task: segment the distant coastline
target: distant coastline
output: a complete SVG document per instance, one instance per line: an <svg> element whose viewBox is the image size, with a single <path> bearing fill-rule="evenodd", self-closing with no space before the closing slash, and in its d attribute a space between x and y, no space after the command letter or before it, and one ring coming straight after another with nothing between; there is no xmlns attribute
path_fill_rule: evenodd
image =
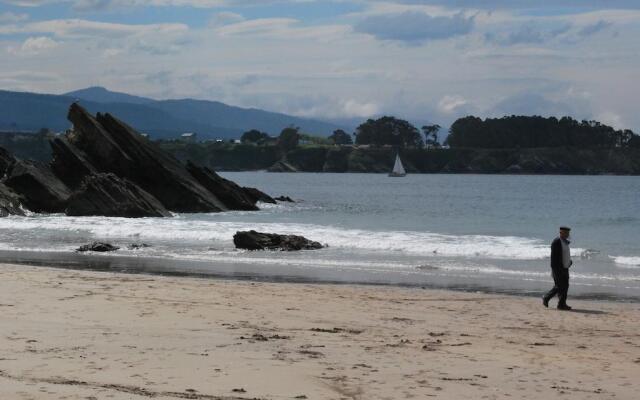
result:
<svg viewBox="0 0 640 400"><path fill-rule="evenodd" d="M563 148L512 149L476 149L470 148L442 149L425 149L409 148L399 150L407 173L496 174L542 174L565 175L640 175L640 148ZM218 171L240 171L265 170L273 172L356 173L389 173L397 150L391 147L313 146L299 147L281 156L273 149L246 145L208 146L204 144L192 144L172 143L161 146L182 161L190 160Z"/></svg>
<svg viewBox="0 0 640 400"><path fill-rule="evenodd" d="M399 151L408 173L438 173L517 174L590 175L640 175L640 148L589 148L556 147L544 148L483 149L479 148L406 148ZM208 142L190 143L179 141L158 142L161 147L183 162L187 160L220 171L250 171L269 170L277 172L376 173L389 173L397 150L393 146L319 145L301 145L283 154L276 145L257 146L252 144L222 143ZM50 161L51 153L49 144L50 134L16 132L0 134L0 145L22 159L33 159L44 162Z"/></svg>
<svg viewBox="0 0 640 400"><path fill-rule="evenodd" d="M245 131L239 139L203 139L194 132L188 132L176 137L160 139L145 133L140 133L146 140L155 142L160 148L184 163L190 161L197 165L220 171L241 171L264 170L271 172L388 173L398 153L408 173L536 174L571 175L640 175L640 136L628 129L618 130L597 121L578 121L570 117L510 116L483 119L472 116L462 117L453 123L444 139L439 135L440 125L425 125L419 129L407 121L389 116L376 119L368 119L356 128L352 134L338 128L329 136L312 135L293 125L285 127L277 137L256 129ZM51 157L49 141L59 135L44 128L37 132L0 132L0 145L20 158L49 162Z"/></svg>

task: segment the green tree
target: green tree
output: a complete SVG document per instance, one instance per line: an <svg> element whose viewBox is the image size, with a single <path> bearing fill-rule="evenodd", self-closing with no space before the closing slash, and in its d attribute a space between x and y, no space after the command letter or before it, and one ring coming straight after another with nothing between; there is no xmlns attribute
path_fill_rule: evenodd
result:
<svg viewBox="0 0 640 400"><path fill-rule="evenodd" d="M299 128L291 126L282 130L279 137L277 142L278 146L284 150L285 152L293 149L297 147L299 142L300 138Z"/></svg>
<svg viewBox="0 0 640 400"><path fill-rule="evenodd" d="M552 117L546 118L539 116L517 116L513 115L500 118L488 118L484 120L473 116L464 117L457 120L452 124L446 143L453 147L488 148L525 148L558 147L596 148L628 147L635 135L631 130L616 130L597 121L578 121L570 117L563 117L559 119Z"/></svg>
<svg viewBox="0 0 640 400"><path fill-rule="evenodd" d="M353 141L350 135L343 130L339 129L334 131L332 135L329 136L329 140L334 144L338 145L342 145L353 144Z"/></svg>
<svg viewBox="0 0 640 400"><path fill-rule="evenodd" d="M640 148L640 136L636 135L633 135L629 141L628 143L628 147L635 148Z"/></svg>
<svg viewBox="0 0 640 400"><path fill-rule="evenodd" d="M384 116L376 120L370 119L359 126L356 131L356 144L360 144L365 145L369 144L374 145L391 145L403 147L422 147L424 143L418 129L407 121L388 116Z"/></svg>
<svg viewBox="0 0 640 400"><path fill-rule="evenodd" d="M441 129L441 125L435 124L433 125L426 125L421 128L425 136L425 142L428 147L439 147L440 145L438 138L438 134Z"/></svg>
<svg viewBox="0 0 640 400"><path fill-rule="evenodd" d="M270 137L267 133L254 129L243 133L241 137L241 143L253 143L260 144L264 143L268 141Z"/></svg>

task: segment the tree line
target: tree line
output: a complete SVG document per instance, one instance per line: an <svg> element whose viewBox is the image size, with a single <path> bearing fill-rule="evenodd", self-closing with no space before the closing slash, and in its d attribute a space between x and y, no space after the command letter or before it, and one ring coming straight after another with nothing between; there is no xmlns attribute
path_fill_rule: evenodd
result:
<svg viewBox="0 0 640 400"><path fill-rule="evenodd" d="M618 130L596 121L578 121L570 117L563 117L559 119L555 117L525 116L507 116L500 118L488 118L484 120L473 116L457 119L452 125L446 143L452 147L487 148L526 148L557 147L602 148L625 147L640 147L640 137L628 129Z"/></svg>
<svg viewBox="0 0 640 400"><path fill-rule="evenodd" d="M607 148L620 147L640 147L640 136L636 135L630 130L618 130L596 121L578 121L570 117L564 118L532 116L510 116L483 119L472 116L468 116L457 120L452 125L444 145L454 148L530 148L553 147ZM274 144L286 150L296 148L302 140L317 144L389 146L408 148L441 148L440 134L441 126L436 124L422 126L420 130L407 121L391 116L384 116L377 119L369 119L358 126L352 135L340 129L336 130L326 140L301 133L299 128L291 126L284 129L279 136L274 138L263 132L252 130L244 133L241 139L242 143Z"/></svg>
<svg viewBox="0 0 640 400"><path fill-rule="evenodd" d="M270 144L289 149L297 147L301 140L318 144L351 145L351 144L362 145L411 147L440 146L438 139L438 133L442 127L438 125L429 125L421 127L425 138L423 139L419 130L407 121L389 116L385 116L378 119L369 119L360 125L353 134L353 136L341 129L335 130L328 138L324 139L301 133L299 128L291 126L283 129L278 137L272 137L268 134L254 129L243 133L240 139L242 143L251 143L261 145Z"/></svg>

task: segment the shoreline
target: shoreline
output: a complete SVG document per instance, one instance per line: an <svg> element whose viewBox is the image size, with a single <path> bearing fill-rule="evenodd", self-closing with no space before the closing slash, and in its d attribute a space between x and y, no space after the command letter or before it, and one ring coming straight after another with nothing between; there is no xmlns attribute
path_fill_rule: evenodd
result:
<svg viewBox="0 0 640 400"><path fill-rule="evenodd" d="M494 287L461 283L445 285L427 281L413 282L411 280L387 282L383 280L368 280L366 275L353 279L348 278L340 279L338 273L321 277L310 274L293 274L267 268L263 266L259 269L240 271L233 267L220 268L216 270L198 268L201 266L210 267L210 262L179 260L160 257L129 256L102 254L90 254L43 252L29 252L0 250L0 264L4 263L42 268L48 267L63 270L112 273L180 278L190 278L210 280L226 280L244 282L255 282L270 283L359 286L399 288L415 290L440 290L464 293L479 293L489 295L499 295L530 298L540 298L554 284L550 278L538 290L513 287ZM575 293L576 288L574 283L573 294L570 288L570 298L579 300L602 301L621 303L640 304L640 294L633 296L602 292L586 293ZM379 279L378 273L371 275Z"/></svg>
<svg viewBox="0 0 640 400"><path fill-rule="evenodd" d="M545 309L537 298L459 292L433 289L423 290L362 285L300 284L140 275L0 264L0 397L23 399L152 398L235 399L332 399L461 398L546 397L560 394L569 399L607 398L632 399L640 389L635 377L640 366L640 334L636 333L640 310L637 304L602 301L573 300L574 313Z"/></svg>

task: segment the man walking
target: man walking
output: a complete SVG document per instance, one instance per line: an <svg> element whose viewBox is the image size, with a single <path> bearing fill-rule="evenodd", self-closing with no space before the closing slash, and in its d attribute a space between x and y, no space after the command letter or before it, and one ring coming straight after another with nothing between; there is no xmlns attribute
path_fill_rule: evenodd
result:
<svg viewBox="0 0 640 400"><path fill-rule="evenodd" d="M571 310L571 307L566 304L567 295L569 286L569 269L572 264L569 247L570 243L569 238L571 228L562 226L559 230L559 236L551 243L551 265L552 275L554 282L554 286L543 298L543 306L548 307L549 300L558 294L558 303L557 308L560 310Z"/></svg>

